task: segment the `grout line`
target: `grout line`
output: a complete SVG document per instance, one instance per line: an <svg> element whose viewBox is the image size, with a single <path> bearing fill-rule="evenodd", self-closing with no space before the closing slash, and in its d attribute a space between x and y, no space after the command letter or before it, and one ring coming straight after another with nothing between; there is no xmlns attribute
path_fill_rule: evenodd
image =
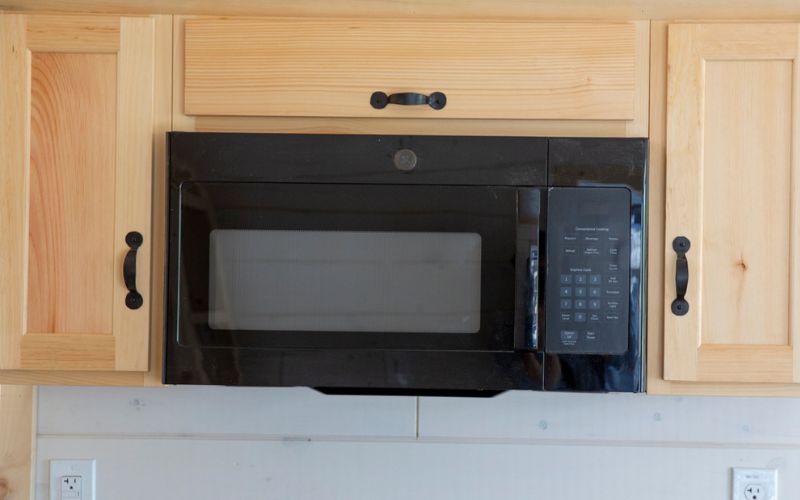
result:
<svg viewBox="0 0 800 500"><path fill-rule="evenodd" d="M420 398L418 395L416 398L416 412L415 433L416 439L419 440L420 438Z"/></svg>
<svg viewBox="0 0 800 500"><path fill-rule="evenodd" d="M33 386L31 403L32 408L30 436L31 442L31 447L29 461L26 465L29 467L29 479L31 498L34 496L36 489L38 454L38 439L39 417L39 386Z"/></svg>
<svg viewBox="0 0 800 500"><path fill-rule="evenodd" d="M235 434L148 433L104 434L76 433L72 434L58 433L38 433L38 439L81 440L121 440L125 441L148 440L224 441L239 442L243 441L297 443L324 443L379 444L383 443L406 444L496 445L534 446L606 447L617 448L718 449L749 449L800 450L800 443L739 443L660 441L633 440L629 441L601 440L525 438L435 437L395 436L343 436L327 435L313 436L293 435Z"/></svg>

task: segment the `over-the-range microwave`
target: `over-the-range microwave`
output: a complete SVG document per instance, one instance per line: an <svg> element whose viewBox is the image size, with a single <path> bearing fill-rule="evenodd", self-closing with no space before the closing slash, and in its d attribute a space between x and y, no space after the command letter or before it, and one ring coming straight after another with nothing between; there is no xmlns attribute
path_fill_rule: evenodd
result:
<svg viewBox="0 0 800 500"><path fill-rule="evenodd" d="M647 139L569 139L565 138L197 133L169 133L169 244L164 383L254 386L307 386L334 393L445 394L490 395L508 389L639 392L643 390L643 281Z"/></svg>

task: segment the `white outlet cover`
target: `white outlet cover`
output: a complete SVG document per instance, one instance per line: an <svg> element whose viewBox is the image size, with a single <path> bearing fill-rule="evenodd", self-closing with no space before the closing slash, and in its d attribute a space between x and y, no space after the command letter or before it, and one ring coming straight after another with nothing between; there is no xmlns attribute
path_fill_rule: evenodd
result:
<svg viewBox="0 0 800 500"><path fill-rule="evenodd" d="M79 477L81 494L79 497L71 496L68 500L95 500L95 478L96 476L94 459L60 459L56 460L50 460L50 500L62 500L61 482L64 477Z"/></svg>
<svg viewBox="0 0 800 500"><path fill-rule="evenodd" d="M733 468L733 484L731 498L733 500L778 500L778 471L774 469L744 468Z"/></svg>

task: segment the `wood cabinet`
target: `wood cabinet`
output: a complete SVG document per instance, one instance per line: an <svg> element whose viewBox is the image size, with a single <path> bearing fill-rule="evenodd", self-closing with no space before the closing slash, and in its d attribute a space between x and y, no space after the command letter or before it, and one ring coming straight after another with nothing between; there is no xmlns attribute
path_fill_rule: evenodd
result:
<svg viewBox="0 0 800 500"><path fill-rule="evenodd" d="M112 371L147 371L149 363L150 325L153 300L150 289L152 241L151 206L155 120L155 20L151 17L32 15L4 13L0 15L0 130L0 154L4 163L0 173L0 284L0 369ZM123 262L131 249L125 239L129 232L139 232L143 241L131 263L135 263L135 287L144 299L140 308L125 302L129 291L123 278Z"/></svg>
<svg viewBox="0 0 800 500"><path fill-rule="evenodd" d="M800 383L800 92L800 25L789 23L674 24L669 27L668 46L665 221L663 247L663 302L652 307L663 307L664 351L663 379L674 381L770 383ZM688 237L688 313L676 314L671 307L676 295L677 252L673 248L674 237ZM759 394L757 386L749 392Z"/></svg>
<svg viewBox="0 0 800 500"><path fill-rule="evenodd" d="M662 384L656 392L733 392L755 394L795 391L800 371L797 353L800 303L798 249L798 80L798 25L793 23L657 23L665 41L649 45L650 22L419 19L411 16L398 23L350 14L325 18L270 17L254 18L175 17L174 40L171 16L67 15L0 13L0 158L0 231L0 382L99 383L142 384L148 367L159 365L163 290L164 130L525 135L627 136L651 136L651 166L648 325L652 372ZM378 111L368 105L374 90L448 93L446 109L391 106ZM132 229L143 234L145 243L137 254L137 287L145 299L142 309L126 308L122 263L128 251L124 236ZM687 315L674 316L676 254L671 243L677 235L690 239Z"/></svg>
<svg viewBox="0 0 800 500"><path fill-rule="evenodd" d="M175 63L176 128L182 130L207 130L324 131L374 133L611 136L645 136L647 132L647 73L649 22L543 22L521 21L415 20L335 18L213 18L201 17L176 20ZM373 107L369 98L376 91L390 94L411 92L426 95L439 91L446 95L446 106L437 110L425 105Z"/></svg>

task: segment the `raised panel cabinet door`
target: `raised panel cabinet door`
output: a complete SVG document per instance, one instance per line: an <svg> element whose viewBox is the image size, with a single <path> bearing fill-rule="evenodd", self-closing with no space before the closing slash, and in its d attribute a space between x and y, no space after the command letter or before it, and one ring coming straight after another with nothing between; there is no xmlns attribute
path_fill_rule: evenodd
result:
<svg viewBox="0 0 800 500"><path fill-rule="evenodd" d="M800 104L800 30L798 24L673 24L668 29L668 96L665 243L664 379L682 381L800 383ZM684 236L691 244L685 255L688 266L687 305L674 311L672 302L677 298L678 253L673 247L674 238Z"/></svg>
<svg viewBox="0 0 800 500"><path fill-rule="evenodd" d="M147 371L150 316L150 264L154 62L154 19L143 17L0 14L0 159L0 284L0 369ZM143 298L141 307L129 308L123 265L130 248L125 236L130 232L140 233L143 242L128 262L135 265L135 287Z"/></svg>

